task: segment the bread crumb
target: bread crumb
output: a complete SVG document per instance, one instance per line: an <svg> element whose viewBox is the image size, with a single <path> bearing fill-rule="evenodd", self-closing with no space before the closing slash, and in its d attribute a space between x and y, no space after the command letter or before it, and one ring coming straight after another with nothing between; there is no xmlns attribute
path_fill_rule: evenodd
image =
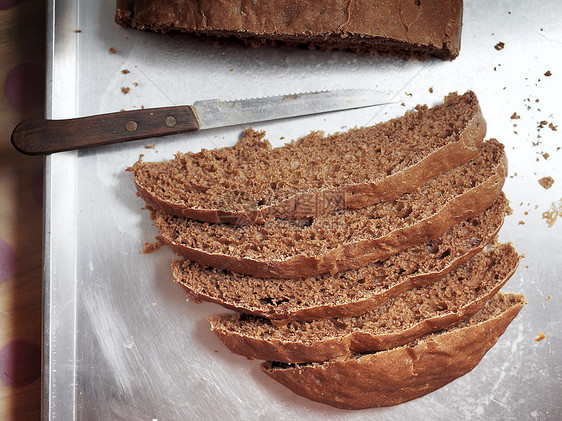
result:
<svg viewBox="0 0 562 421"><path fill-rule="evenodd" d="M131 71L127 69L124 69L120 72L123 74L129 74L130 72Z"/></svg>
<svg viewBox="0 0 562 421"><path fill-rule="evenodd" d="M548 121L544 120L542 122L541 120L538 126L539 129L541 129L545 127L547 124L548 126Z"/></svg>
<svg viewBox="0 0 562 421"><path fill-rule="evenodd" d="M520 117L515 111L510 118L513 119L520 119Z"/></svg>
<svg viewBox="0 0 562 421"><path fill-rule="evenodd" d="M114 47L110 47L109 50L110 53L112 54L116 54L116 49Z"/></svg>
<svg viewBox="0 0 562 421"><path fill-rule="evenodd" d="M542 218L546 220L548 226L551 227L553 226L559 216L562 215L562 201L561 199L558 203L554 202L553 202L548 210L542 213Z"/></svg>
<svg viewBox="0 0 562 421"><path fill-rule="evenodd" d="M73 32L78 33L82 33L82 30L78 29L77 29Z"/></svg>
<svg viewBox="0 0 562 421"><path fill-rule="evenodd" d="M140 252L143 254L148 254L158 250L159 249L165 244L163 239L160 235L156 237L156 242L152 243L148 242L144 242L144 247L142 251Z"/></svg>
<svg viewBox="0 0 562 421"><path fill-rule="evenodd" d="M549 158L550 155L547 153L543 153L542 155L545 160Z"/></svg>
<svg viewBox="0 0 562 421"><path fill-rule="evenodd" d="M139 83L138 82L134 82L133 86L134 85L136 87L140 86L139 85Z"/></svg>
<svg viewBox="0 0 562 421"><path fill-rule="evenodd" d="M525 222L521 220L520 220L518 224L521 225L525 225Z"/></svg>
<svg viewBox="0 0 562 421"><path fill-rule="evenodd" d="M541 341L546 338L546 336L542 331L533 339L538 342Z"/></svg>
<svg viewBox="0 0 562 421"><path fill-rule="evenodd" d="M123 94L128 94L130 92L130 88L128 87L122 87L121 90Z"/></svg>
<svg viewBox="0 0 562 421"><path fill-rule="evenodd" d="M494 47L497 51L501 50L505 47L505 43L504 43L500 41L500 42L497 43Z"/></svg>
<svg viewBox="0 0 562 421"><path fill-rule="evenodd" d="M553 74L549 71L545 72L544 76L547 76L548 77L552 75Z"/></svg>
<svg viewBox="0 0 562 421"><path fill-rule="evenodd" d="M545 301L548 301L546 302L550 301L551 297L552 299L551 295L548 295Z"/></svg>
<svg viewBox="0 0 562 421"><path fill-rule="evenodd" d="M433 93L433 89L431 86L429 89L429 93Z"/></svg>
<svg viewBox="0 0 562 421"><path fill-rule="evenodd" d="M549 123L548 127L552 130L555 131L557 131L557 126L553 126L555 125L553 123Z"/></svg>
<svg viewBox="0 0 562 421"><path fill-rule="evenodd" d="M554 183L554 181L552 177L548 176L546 177L544 177L539 180L539 183L543 188L547 189L551 188Z"/></svg>
<svg viewBox="0 0 562 421"><path fill-rule="evenodd" d="M155 144L151 145L147 145L146 144L145 149L155 149Z"/></svg>

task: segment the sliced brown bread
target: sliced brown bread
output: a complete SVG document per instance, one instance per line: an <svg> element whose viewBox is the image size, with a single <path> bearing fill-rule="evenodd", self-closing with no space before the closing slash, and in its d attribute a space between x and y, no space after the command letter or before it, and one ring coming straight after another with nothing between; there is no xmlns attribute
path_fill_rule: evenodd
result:
<svg viewBox="0 0 562 421"><path fill-rule="evenodd" d="M208 222L251 223L263 223L274 218L306 218L338 209L361 208L382 201L392 200L404 193L413 191L429 180L473 158L485 136L486 126L474 93L468 92L461 96L454 93L446 97L444 103L431 108L420 106L402 117L371 127L355 129L326 137L319 133L314 133L278 148L272 148L261 133L248 129L236 146L177 155L175 159L163 162L137 162L131 169L139 194L151 208L168 213Z"/></svg>
<svg viewBox="0 0 562 421"><path fill-rule="evenodd" d="M362 314L409 289L429 284L441 278L447 273L465 262L494 240L509 209L503 193L494 204L483 213L451 228L440 239L418 244L397 254L382 262L374 262L365 267L337 273L333 275L327 274L301 279L275 279L236 274L213 268L205 268L186 259L177 260L172 263L172 270L176 282L183 286L188 296L195 301L211 301L230 309L271 319L274 324L285 323L295 320L309 320Z"/></svg>
<svg viewBox="0 0 562 421"><path fill-rule="evenodd" d="M401 347L379 352L366 354L354 354L345 359L323 363L289 364L267 362L262 365L263 372L298 394L312 400L343 409L358 409L374 407L391 406L423 396L470 372L481 360L487 352L497 341L524 305L524 296L499 293L491 299L484 308L470 319L445 331L428 335Z"/></svg>
<svg viewBox="0 0 562 421"><path fill-rule="evenodd" d="M447 328L472 316L503 286L517 268L519 257L511 245L505 244L477 255L462 266L451 272L441 280L429 285L409 290L385 304L357 317L336 318L310 321L296 321L276 328L269 319L242 314L215 316L209 319L211 328L231 351L251 359L272 360L282 362L320 362L348 356L352 352L368 352L389 349L405 344L426 334Z"/></svg>
<svg viewBox="0 0 562 421"><path fill-rule="evenodd" d="M179 31L200 35L235 38L254 46L270 43L281 43L312 48L347 50L359 53L388 54L424 59L432 55L449 60L457 56L460 48L463 2L459 0L412 1L408 3L398 0L388 0L383 2L335 0L207 0L203 2L190 0L117 0L115 21L123 26L164 32Z"/></svg>
<svg viewBox="0 0 562 421"><path fill-rule="evenodd" d="M479 153L473 160L432 179L414 192L405 194L395 200L382 202L361 209L336 211L306 220L276 219L265 224L240 226L206 223L172 215L159 211L152 211L151 216L163 239L176 253L203 265L260 277L287 278L305 277L363 267L372 262L383 260L416 244L438 238L454 225L478 215L493 204L499 196L506 176L506 163L503 145L493 139L484 143L479 149Z"/></svg>

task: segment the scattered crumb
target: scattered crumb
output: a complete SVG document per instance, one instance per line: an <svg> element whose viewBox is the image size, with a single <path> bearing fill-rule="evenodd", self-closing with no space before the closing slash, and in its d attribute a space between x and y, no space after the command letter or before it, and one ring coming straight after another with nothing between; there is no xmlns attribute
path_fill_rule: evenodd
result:
<svg viewBox="0 0 562 421"><path fill-rule="evenodd" d="M497 43L494 47L497 51L501 50L505 47L505 43L504 43L500 41L500 42Z"/></svg>
<svg viewBox="0 0 562 421"><path fill-rule="evenodd" d="M220 352L219 351L215 349L214 352L216 353Z"/></svg>
<svg viewBox="0 0 562 421"><path fill-rule="evenodd" d="M547 153L543 153L542 155L545 160L549 158L550 155Z"/></svg>
<svg viewBox="0 0 562 421"><path fill-rule="evenodd" d="M130 72L131 71L127 69L124 69L120 72L123 74L129 74Z"/></svg>
<svg viewBox="0 0 562 421"><path fill-rule="evenodd" d="M433 89L431 86L429 89L429 93L433 93Z"/></svg>
<svg viewBox="0 0 562 421"><path fill-rule="evenodd" d="M82 30L78 29L73 32L77 33L82 33Z"/></svg>
<svg viewBox="0 0 562 421"><path fill-rule="evenodd" d="M234 69L232 68L230 68L230 72L233 72Z"/></svg>
<svg viewBox="0 0 562 421"><path fill-rule="evenodd" d="M136 88L137 86L138 88L139 84L138 82L134 82L133 84Z"/></svg>
<svg viewBox="0 0 562 421"><path fill-rule="evenodd" d="M540 122L538 126L539 129L541 129L545 127L547 124L548 126L548 121L544 120Z"/></svg>
<svg viewBox="0 0 562 421"><path fill-rule="evenodd" d="M525 222L521 220L517 223L520 225L525 225Z"/></svg>
<svg viewBox="0 0 562 421"><path fill-rule="evenodd" d="M548 71L543 75L548 77L552 75L553 74L549 71Z"/></svg>
<svg viewBox="0 0 562 421"><path fill-rule="evenodd" d="M554 202L553 202L548 210L542 213L542 218L546 220L548 227L552 227L556 221L558 217L562 215L562 201L561 199L558 203Z"/></svg>
<svg viewBox="0 0 562 421"><path fill-rule="evenodd" d="M144 243L144 247L142 251L140 252L143 254L148 254L158 250L159 249L165 244L163 239L160 235L156 237L156 242L153 243L147 242Z"/></svg>
<svg viewBox="0 0 562 421"><path fill-rule="evenodd" d="M414 94L405 92L406 95L412 97L413 95Z"/></svg>
<svg viewBox="0 0 562 421"><path fill-rule="evenodd" d="M539 182L543 188L548 189L553 186L554 181L552 177L548 176L540 179Z"/></svg>
<svg viewBox="0 0 562 421"><path fill-rule="evenodd" d="M109 50L110 53L112 54L116 54L116 49L114 47L110 47Z"/></svg>
<svg viewBox="0 0 562 421"><path fill-rule="evenodd" d="M152 305L153 306L157 306L157 303L153 302Z"/></svg>
<svg viewBox="0 0 562 421"><path fill-rule="evenodd" d="M515 111L510 118L513 119L520 119L520 117Z"/></svg>
<svg viewBox="0 0 562 421"><path fill-rule="evenodd" d="M549 123L548 127L552 130L555 131L557 131L557 125L556 127L553 123Z"/></svg>
<svg viewBox="0 0 562 421"><path fill-rule="evenodd" d="M405 106L405 105L404 101L402 104L401 102L401 106Z"/></svg>
<svg viewBox="0 0 562 421"><path fill-rule="evenodd" d="M128 87L122 87L121 90L123 94L128 94L130 92L130 88Z"/></svg>
<svg viewBox="0 0 562 421"><path fill-rule="evenodd" d="M538 342L541 341L546 338L546 336L543 332L539 332L539 334L533 339Z"/></svg>
<svg viewBox="0 0 562 421"><path fill-rule="evenodd" d="M546 302L550 301L551 297L552 299L551 295L548 295L545 301L548 301Z"/></svg>
<svg viewBox="0 0 562 421"><path fill-rule="evenodd" d="M145 146L145 149L155 149L155 144L151 145L149 145Z"/></svg>

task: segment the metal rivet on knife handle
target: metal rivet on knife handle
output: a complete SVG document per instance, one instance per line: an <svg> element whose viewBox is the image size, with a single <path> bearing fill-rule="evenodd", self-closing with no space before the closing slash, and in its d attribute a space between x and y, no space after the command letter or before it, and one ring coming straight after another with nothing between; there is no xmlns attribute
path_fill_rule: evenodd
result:
<svg viewBox="0 0 562 421"><path fill-rule="evenodd" d="M167 127L171 127L170 128L175 126L177 121L175 117L171 115L170 115L165 118L165 123Z"/></svg>
<svg viewBox="0 0 562 421"><path fill-rule="evenodd" d="M129 120L126 124L126 130L130 132L134 132L137 129L138 125L134 120Z"/></svg>

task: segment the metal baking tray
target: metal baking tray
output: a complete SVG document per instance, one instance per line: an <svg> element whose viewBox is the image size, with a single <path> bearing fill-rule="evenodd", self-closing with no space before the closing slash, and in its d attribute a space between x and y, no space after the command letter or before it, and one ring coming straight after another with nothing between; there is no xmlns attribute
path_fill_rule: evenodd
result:
<svg viewBox="0 0 562 421"><path fill-rule="evenodd" d="M145 241L152 241L156 234L126 168L144 155L145 160L167 160L176 152L233 145L246 127L231 127L95 149L54 154L46 159L43 418L52 420L95 419L200 420L245 419L274 420L444 419L562 419L562 298L558 284L562 275L562 222L555 212L562 214L562 118L559 98L562 91L561 25L562 3L556 0L507 2L466 1L461 53L453 62L428 61L422 62L281 47L257 49L177 35L150 33L120 28L113 22L114 0L50 0L49 10L47 118L64 118L128 109L190 103L209 98L230 99L329 89L370 87L386 91L399 102L393 105L255 125L276 145L318 129L329 132L370 124L398 116L419 103L436 104L449 92L475 90L488 123L488 135L505 143L510 167L505 189L514 213L507 218L499 239L512 242L525 259L504 290L525 293L528 304L475 370L428 396L394 407L357 411L339 410L302 399L260 372L259 363L232 354L208 331L207 316L225 311L217 305L188 303L180 287L173 284L169 266L173 253L165 248L147 256L140 253ZM555 181L547 190L537 181L548 175ZM541 330L547 336L541 342L533 340Z"/></svg>

